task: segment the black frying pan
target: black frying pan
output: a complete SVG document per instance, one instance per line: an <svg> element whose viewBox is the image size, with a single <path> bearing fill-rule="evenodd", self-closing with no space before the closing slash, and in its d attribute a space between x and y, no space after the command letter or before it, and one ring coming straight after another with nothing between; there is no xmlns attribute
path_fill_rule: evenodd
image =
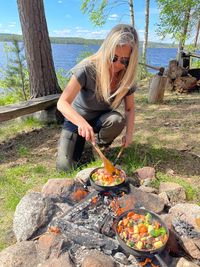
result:
<svg viewBox="0 0 200 267"><path fill-rule="evenodd" d="M163 246L157 249L151 250L141 250L129 247L126 243L122 240L117 231L117 226L120 220L127 215L130 211L134 211L135 213L145 215L146 213L150 213L151 214L153 219L154 219L162 225L166 230L168 238L169 238L169 231L166 225L160 218L158 215L151 211L150 211L143 209L133 209L125 212L115 219L114 226L117 239L120 245L124 250L124 251L137 257L148 258L152 258L150 257L155 256L156 258L163 267L168 267L159 255L165 248L168 240L166 242Z"/></svg>
<svg viewBox="0 0 200 267"><path fill-rule="evenodd" d="M90 174L89 179L91 186L98 191L103 192L107 191L111 191L116 190L122 187L127 183L127 179L125 173L124 174L125 178L123 182L119 184L112 186L107 186L99 185L96 183L95 182L92 178L92 174L98 170L98 169L102 169L105 167L101 167L94 169ZM121 169L120 171L122 171Z"/></svg>

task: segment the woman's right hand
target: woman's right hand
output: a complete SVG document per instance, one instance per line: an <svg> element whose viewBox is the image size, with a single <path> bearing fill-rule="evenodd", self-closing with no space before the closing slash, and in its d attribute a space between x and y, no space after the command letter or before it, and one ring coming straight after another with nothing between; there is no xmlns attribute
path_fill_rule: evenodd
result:
<svg viewBox="0 0 200 267"><path fill-rule="evenodd" d="M91 141L94 145L95 143L95 135L93 129L90 125L90 124L87 123L87 121L85 121L79 124L78 125L78 134L86 139L86 141Z"/></svg>

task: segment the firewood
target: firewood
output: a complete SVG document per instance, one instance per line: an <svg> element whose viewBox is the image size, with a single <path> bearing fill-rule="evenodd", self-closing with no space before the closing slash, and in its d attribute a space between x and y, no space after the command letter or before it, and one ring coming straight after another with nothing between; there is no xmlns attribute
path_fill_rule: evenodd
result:
<svg viewBox="0 0 200 267"><path fill-rule="evenodd" d="M174 90L180 93L186 93L192 91L197 85L197 79L195 77L187 76L185 77L179 77L175 79L174 84Z"/></svg>
<svg viewBox="0 0 200 267"><path fill-rule="evenodd" d="M180 66L178 66L178 64L177 60L171 60L169 63L169 65L164 74L169 78L172 80L173 80L184 75L187 75L187 70L184 68Z"/></svg>
<svg viewBox="0 0 200 267"><path fill-rule="evenodd" d="M153 77L153 78L150 85L148 98L148 102L151 103L158 103L163 101L165 89L168 82L168 77L166 76L161 76L157 74Z"/></svg>

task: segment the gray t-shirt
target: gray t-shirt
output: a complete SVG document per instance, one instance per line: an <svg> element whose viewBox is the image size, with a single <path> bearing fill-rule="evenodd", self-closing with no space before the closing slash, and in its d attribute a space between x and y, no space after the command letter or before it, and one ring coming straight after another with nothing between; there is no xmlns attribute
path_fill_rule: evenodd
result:
<svg viewBox="0 0 200 267"><path fill-rule="evenodd" d="M96 83L96 74L92 70L90 66L85 66L87 67L79 68L73 71L73 73L77 79L81 86L81 89L78 94L74 100L72 104L73 108L82 116L87 120L91 120L95 118L108 111L111 111L112 109L110 104L102 100L97 98L95 91ZM136 89L135 86L128 91L127 95L129 95L133 93Z"/></svg>

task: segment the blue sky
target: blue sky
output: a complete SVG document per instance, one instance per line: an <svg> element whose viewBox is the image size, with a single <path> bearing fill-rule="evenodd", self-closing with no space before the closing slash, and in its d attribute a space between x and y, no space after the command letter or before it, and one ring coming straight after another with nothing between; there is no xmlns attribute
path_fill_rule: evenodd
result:
<svg viewBox="0 0 200 267"><path fill-rule="evenodd" d="M111 10L106 23L103 27L96 27L90 22L88 14L83 14L80 10L82 0L44 0L45 11L48 28L50 36L63 37L78 37L100 39L105 37L109 30L115 25L119 23L129 23L130 21L128 4L121 5ZM21 34L21 29L17 6L17 0L0 0L0 33L12 33ZM138 30L140 40L143 40L144 31L145 9L145 0L134 0L135 18L135 25L137 32ZM155 0L151 0L150 7L149 41L161 41L155 31L157 21L158 23L159 12ZM170 40L163 40L163 42L170 42Z"/></svg>

